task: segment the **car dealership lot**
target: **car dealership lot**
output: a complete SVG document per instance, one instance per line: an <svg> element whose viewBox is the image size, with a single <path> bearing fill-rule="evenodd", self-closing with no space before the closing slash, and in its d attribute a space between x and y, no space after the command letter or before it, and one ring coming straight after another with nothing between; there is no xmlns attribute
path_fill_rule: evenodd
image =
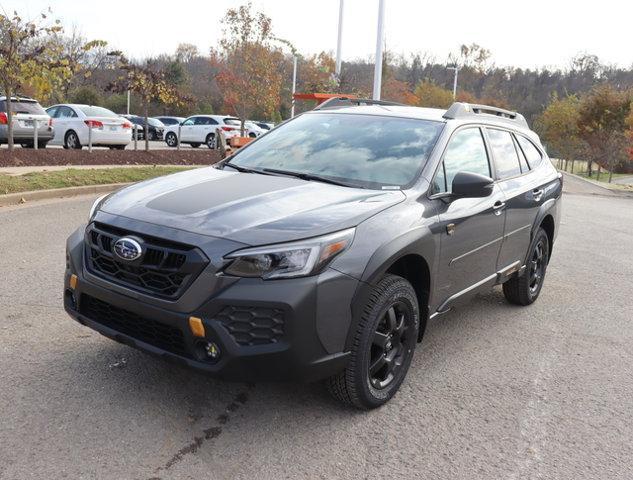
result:
<svg viewBox="0 0 633 480"><path fill-rule="evenodd" d="M318 385L246 384L216 381L117 344L70 320L61 307L65 238L87 215L93 196L0 209L0 273L4 287L0 293L0 479L31 478L119 478L131 479L246 478L542 478L630 478L633 474L633 408L633 323L630 318L633 270L633 199L590 195L568 195L564 198L561 228L541 298L527 309L508 305L499 289L430 322L403 387L391 402L379 410L362 413L339 406Z"/></svg>

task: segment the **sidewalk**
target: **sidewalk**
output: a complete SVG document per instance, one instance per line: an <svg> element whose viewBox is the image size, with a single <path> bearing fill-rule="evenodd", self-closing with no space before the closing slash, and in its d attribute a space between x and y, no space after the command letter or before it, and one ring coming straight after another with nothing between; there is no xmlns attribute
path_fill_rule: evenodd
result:
<svg viewBox="0 0 633 480"><path fill-rule="evenodd" d="M152 165L62 165L58 166L35 166L13 167L0 167L0 175L3 174L14 176L23 175L28 173L39 172L61 171L69 169L77 169L81 170L123 168L134 168L147 167ZM185 166L194 168L207 166L209 165L179 165L175 164L171 165L164 165L160 164L155 166L164 167L181 167Z"/></svg>

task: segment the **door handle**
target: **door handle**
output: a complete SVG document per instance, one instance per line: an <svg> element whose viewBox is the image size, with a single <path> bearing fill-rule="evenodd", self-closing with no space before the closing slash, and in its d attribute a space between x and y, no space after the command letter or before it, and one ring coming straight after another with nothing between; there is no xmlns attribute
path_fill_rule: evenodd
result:
<svg viewBox="0 0 633 480"><path fill-rule="evenodd" d="M537 201L540 201L543 194L543 190L539 188L537 189L535 189L532 191L534 199Z"/></svg>
<svg viewBox="0 0 633 480"><path fill-rule="evenodd" d="M494 214L498 216L499 215L501 215L503 209L506 205L506 203L501 201L497 201L493 206Z"/></svg>

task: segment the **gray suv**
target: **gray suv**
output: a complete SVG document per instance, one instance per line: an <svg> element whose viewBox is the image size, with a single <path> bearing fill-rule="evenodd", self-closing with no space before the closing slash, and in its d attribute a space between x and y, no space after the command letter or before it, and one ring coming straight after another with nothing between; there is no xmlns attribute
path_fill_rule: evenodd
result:
<svg viewBox="0 0 633 480"><path fill-rule="evenodd" d="M19 144L23 147L32 148L35 142L35 128L36 122L38 127L37 136L38 148L45 148L48 142L53 138L54 134L51 119L46 112L36 100L25 97L12 97L11 104L14 143ZM8 123L7 106L8 104L6 96L0 96L0 144L4 144L8 143Z"/></svg>
<svg viewBox="0 0 633 480"><path fill-rule="evenodd" d="M429 319L444 314L476 292L500 284L509 303L528 306L539 296L559 225L562 177L552 166L538 138L518 113L485 106L456 103L447 110L408 107L384 102L336 98L273 129L216 166L179 173L126 187L95 202L87 222L68 238L64 301L67 312L81 323L117 341L224 378L238 380L323 380L335 398L362 409L374 408L388 401L401 386Z"/></svg>

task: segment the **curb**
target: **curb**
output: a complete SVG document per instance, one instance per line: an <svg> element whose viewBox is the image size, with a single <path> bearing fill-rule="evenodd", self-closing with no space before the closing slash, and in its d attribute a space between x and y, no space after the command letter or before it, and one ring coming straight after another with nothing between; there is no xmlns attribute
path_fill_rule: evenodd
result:
<svg viewBox="0 0 633 480"><path fill-rule="evenodd" d="M81 195L92 194L107 193L131 184L129 183L119 183L115 184L108 184L84 186L62 188L56 189L42 190L21 192L9 194L0 195L0 207L16 205L32 201L69 197Z"/></svg>
<svg viewBox="0 0 633 480"><path fill-rule="evenodd" d="M604 186L601 182L584 177L561 170L557 170L565 175L568 175L577 179L585 182L600 188L605 191L602 193L589 193L589 195L607 196L616 197L633 198L633 191L624 189L611 188Z"/></svg>

